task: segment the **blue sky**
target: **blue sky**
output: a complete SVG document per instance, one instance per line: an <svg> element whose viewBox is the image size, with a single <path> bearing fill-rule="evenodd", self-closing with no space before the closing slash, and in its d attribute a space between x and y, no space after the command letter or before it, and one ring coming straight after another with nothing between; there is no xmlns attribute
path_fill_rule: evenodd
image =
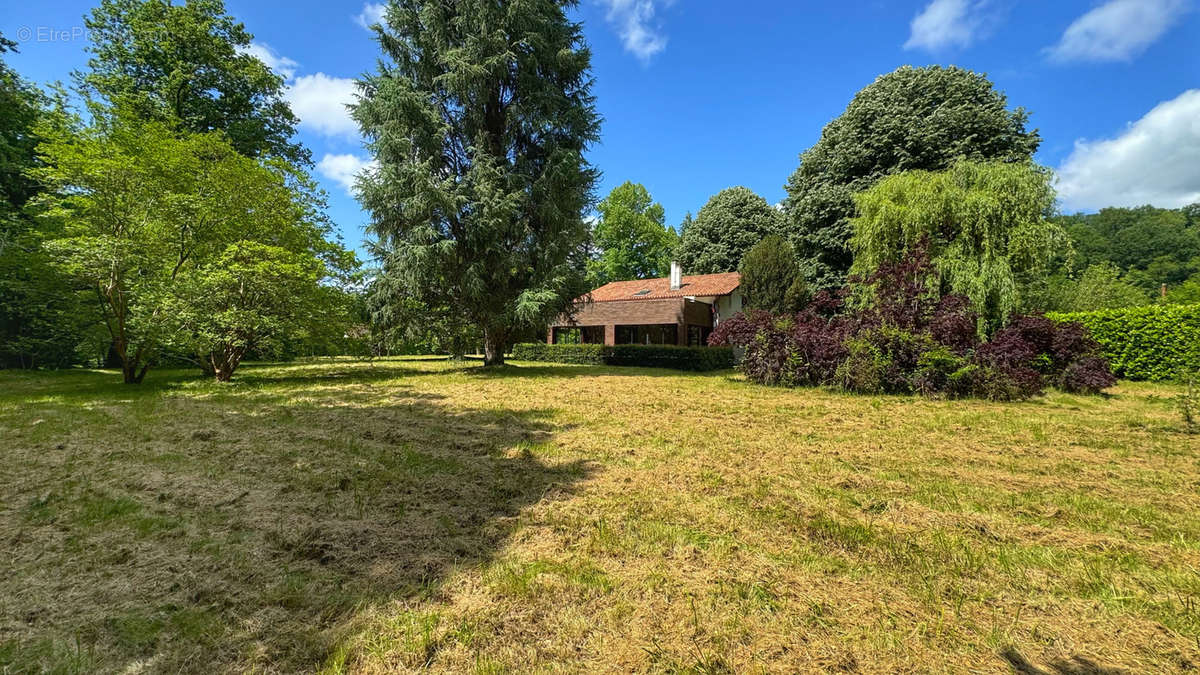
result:
<svg viewBox="0 0 1200 675"><path fill-rule="evenodd" d="M725 186L746 185L774 203L784 198L783 186L800 153L818 139L823 126L842 111L857 90L900 65L953 64L987 73L1013 104L1028 108L1044 139L1037 160L1058 170L1061 205L1067 211L1146 203L1174 207L1200 199L1200 0L938 0L843 2L788 0L583 0L576 10L594 52L595 95L604 122L601 140L589 157L603 172L599 196L625 180L641 181L666 208L667 222L674 225ZM379 50L364 27L379 7L362 2L226 0L227 7L255 36L257 53L288 77L290 99L301 120L300 139L312 150L317 174L330 195L330 213L349 245L358 246L366 219L344 184L368 159L341 104L350 98L353 77L373 68ZM8 60L25 77L40 82L64 80L87 60L81 18L93 2L32 3L0 0L0 32L20 42L20 52Z"/></svg>

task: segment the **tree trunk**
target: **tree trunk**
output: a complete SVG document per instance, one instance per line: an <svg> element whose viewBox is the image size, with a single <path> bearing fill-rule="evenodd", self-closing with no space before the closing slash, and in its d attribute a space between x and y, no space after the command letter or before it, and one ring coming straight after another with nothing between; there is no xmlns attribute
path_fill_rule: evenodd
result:
<svg viewBox="0 0 1200 675"><path fill-rule="evenodd" d="M485 366L504 365L504 350L506 339L506 334L504 330L499 328L487 328L484 332L484 338L485 342L484 346Z"/></svg>

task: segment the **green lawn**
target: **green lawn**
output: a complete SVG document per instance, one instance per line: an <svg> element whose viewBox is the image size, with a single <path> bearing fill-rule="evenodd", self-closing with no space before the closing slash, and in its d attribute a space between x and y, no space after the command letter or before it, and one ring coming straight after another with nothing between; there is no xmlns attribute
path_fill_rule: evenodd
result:
<svg viewBox="0 0 1200 675"><path fill-rule="evenodd" d="M436 360L398 359L369 364L345 361L246 367L231 386L214 385L187 372L152 372L142 387L121 386L112 372L0 373L0 551L0 672L326 671L331 672L439 671L876 672L1170 672L1200 667L1200 436L1185 435L1171 385L1123 383L1107 398L1057 394L1013 404L851 396L814 389L761 389L729 373L698 375L654 370L523 364L493 370Z"/></svg>

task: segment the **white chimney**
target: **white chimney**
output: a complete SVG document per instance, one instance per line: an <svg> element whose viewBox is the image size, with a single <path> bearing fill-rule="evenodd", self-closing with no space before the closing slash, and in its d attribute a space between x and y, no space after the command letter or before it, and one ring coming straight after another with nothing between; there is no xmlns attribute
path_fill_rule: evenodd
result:
<svg viewBox="0 0 1200 675"><path fill-rule="evenodd" d="M682 269L679 263L672 260L670 272L670 290L675 291L679 290L682 286Z"/></svg>

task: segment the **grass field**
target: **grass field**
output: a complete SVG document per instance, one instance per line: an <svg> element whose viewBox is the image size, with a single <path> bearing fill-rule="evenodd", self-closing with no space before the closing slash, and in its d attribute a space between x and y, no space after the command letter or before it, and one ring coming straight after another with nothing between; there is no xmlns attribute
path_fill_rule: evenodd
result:
<svg viewBox="0 0 1200 675"><path fill-rule="evenodd" d="M820 390L761 389L727 373L699 375L652 370L521 364L500 369L412 359L246 367L228 387L201 381L190 372L152 372L143 387L122 386L111 372L0 373L0 552L0 672L399 671L909 672L1095 673L1183 671L1200 667L1200 436L1185 436L1171 386L1123 383L1107 398L1058 394L1014 404L849 396Z"/></svg>

